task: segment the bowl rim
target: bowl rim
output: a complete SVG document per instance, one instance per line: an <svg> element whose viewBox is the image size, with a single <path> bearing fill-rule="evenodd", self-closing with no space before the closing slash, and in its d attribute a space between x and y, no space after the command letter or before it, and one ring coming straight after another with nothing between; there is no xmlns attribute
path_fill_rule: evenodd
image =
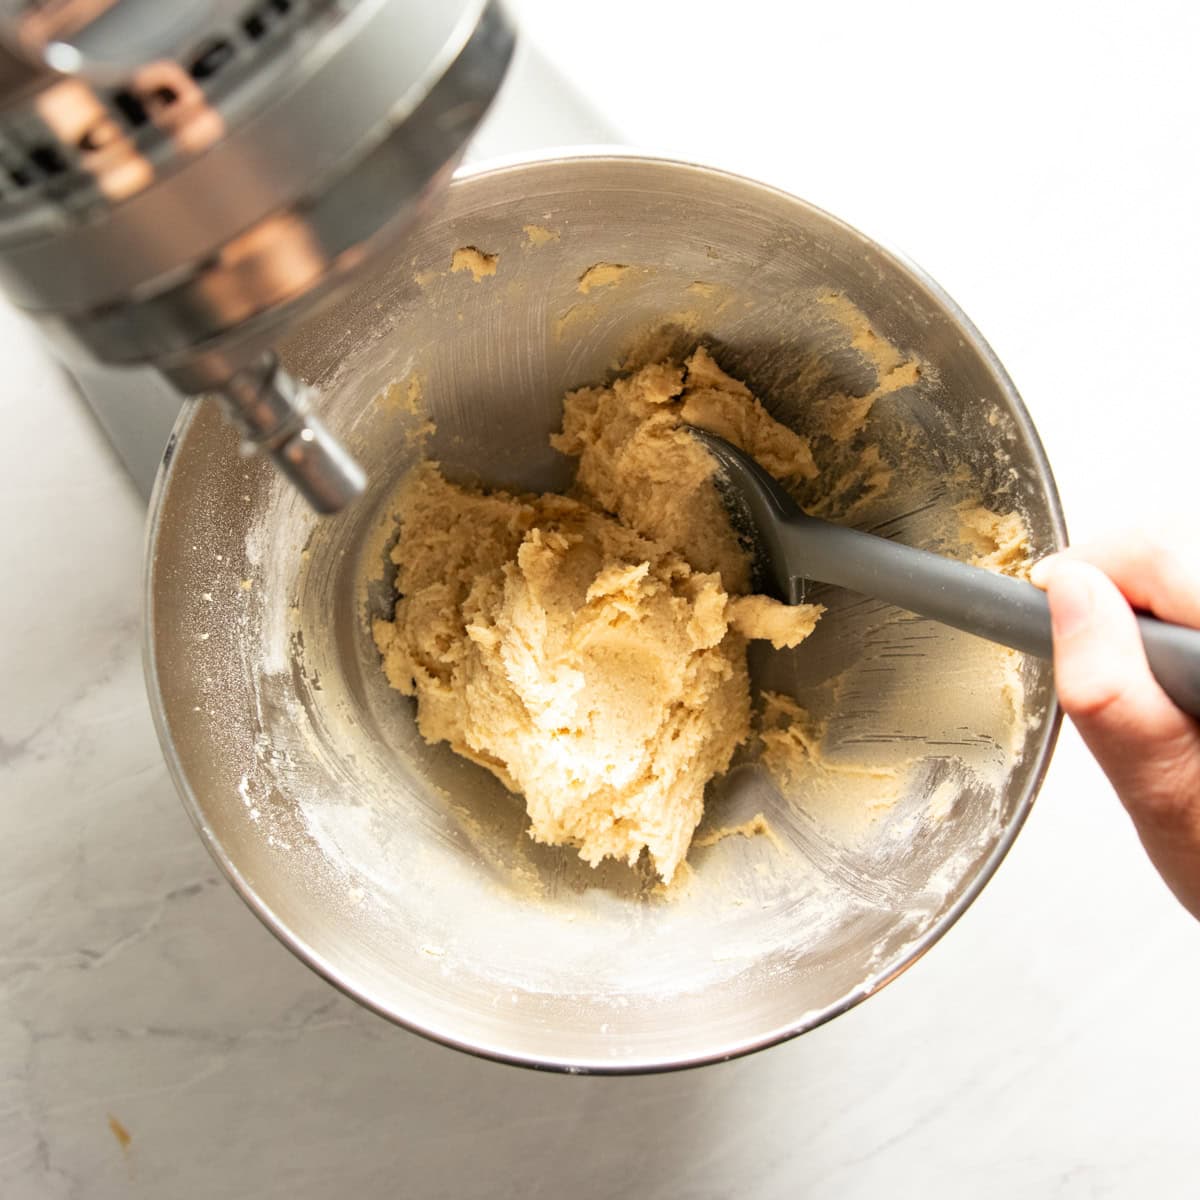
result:
<svg viewBox="0 0 1200 1200"><path fill-rule="evenodd" d="M903 974L949 931L992 878L1021 831L1045 779L1061 728L1062 712L1056 697L1050 701L1034 765L1010 822L953 905L880 970L830 1004L798 1013L795 1017L757 1035L733 1040L685 1057L665 1058L643 1054L629 1059L546 1057L516 1051L502 1044L463 1039L449 1028L394 1012L359 988L347 975L287 927L240 871L207 821L185 773L168 724L156 666L154 604L157 541L172 477L176 449L197 417L199 402L185 403L168 439L152 490L145 529L143 589L143 670L155 728L169 773L193 826L216 864L247 906L283 945L347 997L403 1029L480 1058L521 1067L570 1074L621 1075L653 1074L694 1068L748 1055L797 1037L850 1010ZM458 169L450 189L482 176L496 176L535 165L576 164L581 160L649 165L747 185L807 210L864 241L927 289L951 317L964 341L987 364L1009 403L1011 415L1031 449L1034 469L1045 496L1056 548L1066 545L1066 527L1061 501L1044 447L1017 388L994 351L958 304L913 260L830 213L782 188L707 164L611 145L583 145L489 158Z"/></svg>

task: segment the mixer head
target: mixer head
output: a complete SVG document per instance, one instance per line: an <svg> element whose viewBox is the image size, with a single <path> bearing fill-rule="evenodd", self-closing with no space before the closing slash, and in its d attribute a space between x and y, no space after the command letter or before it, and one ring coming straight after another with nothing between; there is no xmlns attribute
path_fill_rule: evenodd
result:
<svg viewBox="0 0 1200 1200"><path fill-rule="evenodd" d="M217 394L250 448L266 451L319 511L336 511L363 489L364 475L310 411L313 394L282 371L269 347L287 324L344 288L349 276L368 267L380 245L409 230L435 200L504 79L515 36L494 0L13 0L0 0L0 286L65 352L111 365L156 366L182 394Z"/></svg>

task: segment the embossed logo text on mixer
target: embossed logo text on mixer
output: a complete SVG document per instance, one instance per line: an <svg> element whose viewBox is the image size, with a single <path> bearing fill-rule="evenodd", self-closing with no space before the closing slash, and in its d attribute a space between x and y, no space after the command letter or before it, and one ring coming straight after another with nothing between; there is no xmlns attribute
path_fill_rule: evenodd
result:
<svg viewBox="0 0 1200 1200"><path fill-rule="evenodd" d="M157 146L169 142L174 152L197 153L221 138L225 123L215 106L241 81L295 41L289 35L329 3L323 0L227 0L214 6L216 20L198 38L193 35L185 45L129 69L119 83L104 87L69 75L24 105L5 113L0 128L0 203L19 203L32 194L70 182L77 186L88 175L110 199L124 198L145 186L155 174L149 161L130 169L135 155L152 161ZM23 50L55 62L55 51L69 50L87 67L87 56L55 39L70 35L86 50L88 30L78 28L77 5L39 3L5 15L10 39Z"/></svg>

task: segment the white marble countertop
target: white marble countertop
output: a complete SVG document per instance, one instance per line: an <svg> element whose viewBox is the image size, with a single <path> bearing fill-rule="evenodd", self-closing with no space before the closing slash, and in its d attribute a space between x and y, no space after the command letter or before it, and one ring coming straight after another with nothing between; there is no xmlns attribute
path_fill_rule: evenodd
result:
<svg viewBox="0 0 1200 1200"><path fill-rule="evenodd" d="M226 886L194 835L163 768L143 693L139 636L142 504L55 365L4 308L0 521L4 585L0 593L0 1191L5 1200L131 1197L414 1197L820 1198L1195 1195L1200 933L1146 866L1126 819L1072 732L1065 733L1034 815L995 879L944 942L880 996L812 1034L749 1059L682 1075L618 1080L546 1076L480 1062L398 1031L343 998L281 948ZM1171 513L1193 515L1200 406L1193 364L1200 307L1200 179L1195 170L1197 9L1184 3L1118 6L913 4L656 6L624 0L588 7L524 0L514 6L550 53L629 138L779 182L913 255L961 302L1009 366L1044 436L1076 537L1135 519L1157 529Z"/></svg>

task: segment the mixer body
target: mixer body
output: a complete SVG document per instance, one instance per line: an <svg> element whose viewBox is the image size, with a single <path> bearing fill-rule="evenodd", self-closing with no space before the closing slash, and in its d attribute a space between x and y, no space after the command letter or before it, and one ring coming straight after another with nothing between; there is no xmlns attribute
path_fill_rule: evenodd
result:
<svg viewBox="0 0 1200 1200"><path fill-rule="evenodd" d="M336 511L364 488L363 473L315 416L314 393L287 376L270 348L283 331L368 269L380 245L404 236L432 206L503 81L515 45L512 27L492 0L103 0L8 0L0 18L0 286L50 337L68 361L156 368L181 395L215 393L238 427L246 447L267 452L318 511Z"/></svg>

